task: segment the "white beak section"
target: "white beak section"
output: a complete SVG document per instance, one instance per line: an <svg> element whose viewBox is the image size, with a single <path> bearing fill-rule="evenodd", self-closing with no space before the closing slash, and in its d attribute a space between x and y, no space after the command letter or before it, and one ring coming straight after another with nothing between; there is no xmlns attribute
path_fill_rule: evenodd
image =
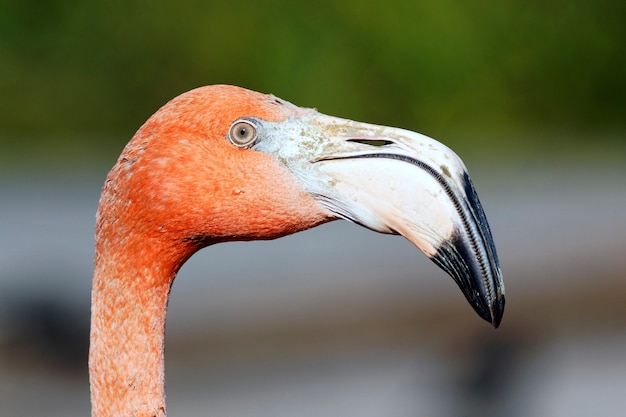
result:
<svg viewBox="0 0 626 417"><path fill-rule="evenodd" d="M403 235L454 278L475 310L484 318L497 326L501 320L504 304L504 288L493 241L484 213L464 165L458 156L446 146L435 140L418 133L396 128L368 124L327 116L312 110L282 122L269 122L253 119L249 120L257 125L258 139L252 149L273 155L288 168L303 188L336 217L347 219L379 232Z"/></svg>
<svg viewBox="0 0 626 417"><path fill-rule="evenodd" d="M398 233L406 237L429 257L434 256L440 242L450 238L454 231L454 219L449 215L451 203L438 183L427 173L410 164L397 159L366 157L368 158L338 159L320 161L317 170L327 178L333 178L336 182L323 198L319 199L320 203L339 216L353 221L373 230L384 233Z"/></svg>

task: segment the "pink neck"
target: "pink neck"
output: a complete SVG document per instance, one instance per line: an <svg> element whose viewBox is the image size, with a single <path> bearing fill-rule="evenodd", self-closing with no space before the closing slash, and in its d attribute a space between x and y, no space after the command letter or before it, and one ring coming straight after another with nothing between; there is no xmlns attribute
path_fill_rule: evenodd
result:
<svg viewBox="0 0 626 417"><path fill-rule="evenodd" d="M163 265L151 262L150 250L138 250L135 245L131 254L126 250L109 251L107 247L97 247L92 293L91 339L89 361L92 409L92 417L165 417L164 372L164 337L166 310L170 287L176 271ZM146 261L137 266L137 258Z"/></svg>

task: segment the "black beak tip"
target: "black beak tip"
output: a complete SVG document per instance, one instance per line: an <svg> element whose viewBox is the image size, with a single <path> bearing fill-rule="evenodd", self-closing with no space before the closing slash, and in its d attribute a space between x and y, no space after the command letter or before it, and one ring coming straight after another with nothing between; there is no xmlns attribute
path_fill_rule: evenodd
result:
<svg viewBox="0 0 626 417"><path fill-rule="evenodd" d="M490 321L496 330L498 328L501 322L504 313L505 301L505 297L502 293L495 301L491 310L491 319Z"/></svg>
<svg viewBox="0 0 626 417"><path fill-rule="evenodd" d="M477 314L486 321L492 324L494 328L498 328L501 322L503 316L505 304L504 288L501 283L501 278L496 278L492 284L495 288L495 292L488 291L481 272L466 246L458 239L454 239L447 244L440 247L435 255L430 258L434 262L451 276L456 282L469 303Z"/></svg>
<svg viewBox="0 0 626 417"><path fill-rule="evenodd" d="M492 324L494 328L498 328L502 319L504 311L505 299L504 295L501 295L492 302L491 306L488 306L486 300L475 296L473 297L466 293L466 297L478 315L486 321Z"/></svg>

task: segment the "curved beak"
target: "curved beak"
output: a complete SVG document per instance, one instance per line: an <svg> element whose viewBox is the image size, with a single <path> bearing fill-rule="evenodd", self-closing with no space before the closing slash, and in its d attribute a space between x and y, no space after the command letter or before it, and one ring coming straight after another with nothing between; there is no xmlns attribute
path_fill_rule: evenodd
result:
<svg viewBox="0 0 626 417"><path fill-rule="evenodd" d="M446 146L426 136L402 129L368 124L328 116L310 110L281 122L258 121L263 128L253 149L271 154L286 166L304 189L308 192L335 217L346 219L378 232L403 235L454 279L475 311L497 328L502 318L505 301L502 276L490 229L480 201L464 165L458 156Z"/></svg>

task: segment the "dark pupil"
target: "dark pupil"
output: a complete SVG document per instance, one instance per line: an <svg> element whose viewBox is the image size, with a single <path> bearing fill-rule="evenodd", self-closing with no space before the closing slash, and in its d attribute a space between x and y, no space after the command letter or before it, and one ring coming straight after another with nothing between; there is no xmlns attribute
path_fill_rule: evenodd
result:
<svg viewBox="0 0 626 417"><path fill-rule="evenodd" d="M247 134L247 129L245 128L241 128L239 132L241 137L244 138Z"/></svg>

